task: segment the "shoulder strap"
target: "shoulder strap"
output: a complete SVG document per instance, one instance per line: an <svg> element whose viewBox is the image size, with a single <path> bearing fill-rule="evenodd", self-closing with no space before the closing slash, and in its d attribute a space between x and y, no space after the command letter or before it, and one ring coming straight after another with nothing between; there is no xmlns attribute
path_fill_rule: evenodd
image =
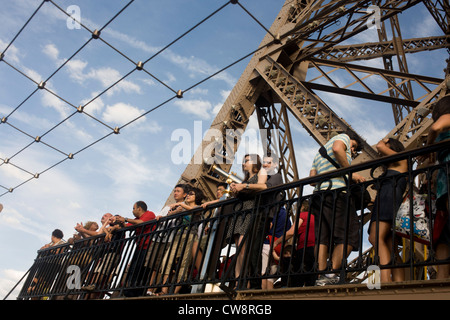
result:
<svg viewBox="0 0 450 320"><path fill-rule="evenodd" d="M329 156L324 146L320 146L322 147L319 150L320 155L326 159L338 169L342 167L334 160ZM345 176L343 177L346 183L348 182L346 177Z"/></svg>
<svg viewBox="0 0 450 320"><path fill-rule="evenodd" d="M320 152L321 156L325 158L337 168L340 168L340 165L329 156L324 146L322 146L319 150L319 154Z"/></svg>

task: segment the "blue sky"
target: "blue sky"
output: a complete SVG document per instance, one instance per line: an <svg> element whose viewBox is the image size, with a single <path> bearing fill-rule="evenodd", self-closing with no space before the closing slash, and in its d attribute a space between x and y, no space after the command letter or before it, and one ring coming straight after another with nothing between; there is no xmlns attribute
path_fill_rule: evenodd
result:
<svg viewBox="0 0 450 320"><path fill-rule="evenodd" d="M63 230L66 239L72 235L77 222L98 221L105 212L130 216L133 203L138 200L146 201L150 209L157 213L162 207L186 165L175 163L171 153L178 142L172 140L172 134L179 129L192 133L191 151L195 151L199 142L194 140L194 129L200 127L205 132L247 65L248 58L185 93L183 99L174 99L123 128L118 135L112 135L81 152L77 152L110 132L158 106L174 96L174 91L187 89L256 49L266 32L237 5L229 5L144 65L146 72L136 70L106 93L97 96L116 81L134 69L133 63L146 60L226 3L222 0L177 0L151 1L135 0L101 32L102 40L92 40L46 83L45 87L68 102L63 102L45 90L39 90L11 114L37 87L28 77L38 83L46 79L92 36L86 29L75 29L66 16L51 3L46 2L5 53L5 61L23 72L26 77L0 61L0 118L10 115L7 122L30 135L25 135L5 124L0 124L0 157L28 171L28 173L6 164L0 166L0 185L10 188L66 158L67 154L76 153L74 159L66 161L0 198L4 208L0 216L0 297L4 296L32 263L38 249L50 240L50 234L56 228ZM324 100L372 144L388 133L394 124L390 105L323 94ZM39 0L0 0L0 53L4 50L40 4ZM129 2L121 0L76 1L82 24L91 30L99 29ZM401 16L403 39L442 33L423 6L419 5ZM301 126L292 119L291 126L301 178L307 175L317 144ZM410 72L442 78L447 53L443 50L408 57ZM242 5L268 29L283 5L283 0L241 0ZM95 98L84 109L90 116L76 114L43 137L41 143L34 143L20 153L15 154L31 143L34 137L41 136L74 112L73 106L83 105ZM376 31L368 30L351 41L360 42L377 41ZM65 11L75 1L54 1ZM381 68L381 60L361 63ZM248 128L257 129L257 122L252 119Z"/></svg>

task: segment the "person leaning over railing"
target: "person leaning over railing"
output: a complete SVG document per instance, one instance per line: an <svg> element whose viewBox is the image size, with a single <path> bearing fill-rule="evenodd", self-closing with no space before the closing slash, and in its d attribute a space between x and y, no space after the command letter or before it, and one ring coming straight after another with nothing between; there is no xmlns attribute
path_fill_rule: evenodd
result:
<svg viewBox="0 0 450 320"><path fill-rule="evenodd" d="M253 230L252 234L254 237L251 241L251 246L249 249L249 255L248 272L250 279L248 287L252 289L257 289L266 288L268 284L266 280L257 279L255 276L260 276L264 269L262 265L266 255L263 250L263 244L271 226L272 221L282 208L280 202L283 198L284 192L276 192L272 193L266 193L260 197L259 206L253 224ZM278 170L279 164L279 158L274 154L268 153L263 159L262 168L259 175L266 175L267 179L261 179L261 182L253 183L239 183L241 184L232 183L231 187L234 192L238 192L256 195L257 192L284 184L281 174ZM284 224L284 221L279 224Z"/></svg>
<svg viewBox="0 0 450 320"><path fill-rule="evenodd" d="M239 191L234 184L231 184L231 190L236 197L242 200L242 208L243 214L239 214L236 219L232 219L232 223L229 224L225 238L235 242L236 248L242 247L240 251L236 253L237 257L235 268L235 277L238 278L244 263L244 259L246 248L245 248L249 241L244 240L244 235L252 231L251 224L253 218L251 214L255 204L255 198L254 194L249 195L244 191L249 189L250 184L264 184L267 180L267 174L264 168L263 170L260 157L255 154L246 154L243 160L242 169L245 175L243 183L245 185L245 189ZM261 250L259 250L257 255L261 256Z"/></svg>
<svg viewBox="0 0 450 320"><path fill-rule="evenodd" d="M133 288L143 281L145 271L144 264L148 246L150 242L150 233L154 225L152 224L146 224L145 227L137 227L134 231L137 245L128 269L127 276L125 280L125 286L126 288L123 292L126 297L135 297L144 295L143 289L139 289ZM125 223L127 227L130 226L135 226L155 219L155 214L151 211L147 210L147 204L143 201L137 201L133 206L132 212L135 218L135 219L117 216L115 220L120 223Z"/></svg>
<svg viewBox="0 0 450 320"><path fill-rule="evenodd" d="M27 290L28 294L32 294L36 287L38 292L49 290L51 285L55 278L57 273L60 269L55 263L50 260L46 260L45 256L52 255L60 253L61 249L62 248L48 251L43 254L44 257L40 263L36 274L32 281ZM40 250L50 249L50 248L64 244L67 241L63 240L64 235L62 231L56 228L51 235L51 242L41 247Z"/></svg>
<svg viewBox="0 0 450 320"><path fill-rule="evenodd" d="M182 235L179 241L175 241L172 249L167 261L170 265L175 258L175 251L180 257L177 279L178 283L188 274L191 263L192 257L201 258L200 254L196 251L199 249L198 244L198 239L197 234L199 221L203 220L202 219L201 211L196 211L192 216L186 215L183 219L190 222L191 226L186 230L181 229ZM204 198L205 198L203 193L199 188L191 187L188 191L185 201L178 203L178 206L182 208L185 211L200 207ZM164 274L163 283L166 283L171 272L171 268L166 267ZM163 295L168 294L168 287L162 287L161 291L158 295ZM175 294L179 292L182 286L176 286L174 292Z"/></svg>
<svg viewBox="0 0 450 320"><path fill-rule="evenodd" d="M205 208L210 205L215 203L219 202L222 197L224 194L228 186L228 184L224 182L221 182L217 184L216 195L216 199L212 200L202 203L201 207Z"/></svg>
<svg viewBox="0 0 450 320"><path fill-rule="evenodd" d="M436 191L436 209L444 212L445 224L436 243L436 259L441 260L448 259L450 255L450 223L448 218L449 214L449 201L448 186L450 179L449 172L444 168L439 169L436 179L437 190ZM450 140L450 94L440 99L435 105L432 112L432 118L434 122L429 129L427 140L427 145L447 140ZM438 268L436 278L439 279L444 279L450 277L450 265L439 265ZM436 158L440 164L449 163L450 161L450 152L447 148L437 153ZM429 156L425 156L418 159L423 161Z"/></svg>
<svg viewBox="0 0 450 320"><path fill-rule="evenodd" d="M99 227L97 223L93 221L89 221L84 224L82 223L77 223L77 224L74 229L79 232L79 233L82 238L86 238L97 235Z"/></svg>
<svg viewBox="0 0 450 320"><path fill-rule="evenodd" d="M177 204L184 201L190 186L186 184L178 184L174 187L173 194L173 198L176 202L163 208L156 218L157 222L156 229L145 260L145 266L150 269L151 275L149 285L153 286L161 281L166 268L170 268L168 261L168 257L171 251L171 248L176 247L176 243L172 245L176 232L171 229L177 224L177 219L166 219L161 222L161 218L165 218L185 210ZM156 287L152 287L147 290L146 295L154 295L157 289Z"/></svg>
<svg viewBox="0 0 450 320"><path fill-rule="evenodd" d="M115 251L113 246L108 246L107 251L105 245L103 245L96 254L97 258L97 263L94 269L92 270L93 274L90 280L90 284L83 286L81 290L91 292L87 295L87 299L95 299L100 297L101 293L92 293L93 290L99 289L107 285L115 274L117 273L116 267L120 260L120 253ZM113 227L114 223L114 216L110 213L105 213L101 218L102 226L97 230L90 230L85 226L78 224L75 229L86 236L90 237L105 234L104 243L111 241Z"/></svg>
<svg viewBox="0 0 450 320"><path fill-rule="evenodd" d="M347 208L347 195L340 191L335 204L333 198L333 192L327 192L323 196L322 204L313 201L311 207L311 211L315 216L316 237L318 237L319 244L318 257L318 270L323 271L327 269L327 260L330 258L332 263L332 269L336 270L340 269L344 258L344 251L347 257L352 250L357 250L359 245L359 231L358 220L354 203L350 200L350 208ZM348 132L348 134L339 134L328 141L324 146L325 150L329 157L343 168L351 166L352 157L356 152L361 150L361 142L358 136ZM337 169L325 156L324 158L319 151L315 156L310 173L311 177L325 173ZM323 285L335 283L339 282L339 277L334 273L320 275L316 285ZM344 177L331 178L331 190L347 187ZM315 186L315 192L322 190L328 190L330 182L327 181ZM363 177L356 173L352 173L352 180L357 183L366 181ZM334 239L332 254L328 257L330 238ZM346 224L347 220L347 213L350 220L347 228ZM347 248L343 248L345 243L347 243ZM317 200L317 196L312 198ZM322 211L319 210L322 205Z"/></svg>

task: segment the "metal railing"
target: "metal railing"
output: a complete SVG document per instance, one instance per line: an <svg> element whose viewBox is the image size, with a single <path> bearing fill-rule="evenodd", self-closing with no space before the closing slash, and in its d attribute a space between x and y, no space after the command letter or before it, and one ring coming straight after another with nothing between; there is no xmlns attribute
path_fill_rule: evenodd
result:
<svg viewBox="0 0 450 320"><path fill-rule="evenodd" d="M24 283L17 299L99 299L107 297L119 297L144 296L149 289L154 292L166 291L170 293L200 293L219 288L232 297L239 290L259 287L261 280L271 279L285 286L313 285L318 276L331 273L339 274L339 283L359 283L366 280L372 265L382 270L396 268L405 271L406 279L429 279L435 266L450 263L449 259L439 260L435 258L434 221L435 210L433 176L439 170L444 170L449 176L449 163L432 165L418 170L414 161L417 156L450 148L450 141L419 149L405 152L297 181L262 191L252 197L227 199L209 206L205 209L200 207L189 211L118 230L110 241L102 235L39 251L34 263L22 280ZM390 263L380 266L377 246L372 247L368 240L367 228L372 206L366 207L362 200L355 201L353 196L369 189L374 200L377 189L388 180L396 184L401 175L405 177L411 194L420 181L424 181L421 192L428 195L427 202L428 225L430 232L430 239L423 256L423 245L413 238L411 223L409 237L403 237L403 242L391 244L393 255ZM322 225L323 211L326 203L330 204L334 215L338 200L345 211L345 223L331 219L331 228L339 224L347 235L352 222L349 217L354 213L356 217L356 244L347 252L350 239L346 236L342 242L344 249L342 261L338 269L333 269L330 259L325 269L320 269L318 261L319 249L318 241L326 231ZM303 203L308 203L310 208L304 223L315 221L315 228L306 228L306 240L313 231L316 245L311 248L297 246L300 235L296 231L289 242L282 240L279 262L275 263L273 255L269 253L269 265L275 265L270 273L268 269L262 271L262 244L267 237L270 224L279 224L284 233L292 226L297 230L301 208ZM337 177L363 171L370 172L371 178L360 184L350 185L344 188L313 192L310 185L323 183ZM383 166L407 158L409 170L406 174L388 177L379 174ZM234 228L248 226L238 243L233 235ZM328 256L332 254L335 238L329 237ZM282 208L287 212L286 219L280 219L277 214ZM285 196L291 188L296 190L292 199ZM398 238L396 231L391 229L393 238ZM412 220L414 212L412 205L409 214ZM273 240L268 251L273 253ZM393 257L398 252L401 259Z"/></svg>

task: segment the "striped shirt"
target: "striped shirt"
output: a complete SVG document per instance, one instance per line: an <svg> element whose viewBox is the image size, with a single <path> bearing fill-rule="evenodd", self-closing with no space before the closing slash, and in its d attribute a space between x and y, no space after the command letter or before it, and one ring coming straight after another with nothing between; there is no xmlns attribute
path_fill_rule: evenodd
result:
<svg viewBox="0 0 450 320"><path fill-rule="evenodd" d="M346 153L348 162L351 163L351 144L350 137L346 134L339 134L328 141L324 146L329 156L338 163L338 162L332 150L333 145L335 141L340 140L345 144L346 148ZM321 156L319 152L315 156L313 163L312 170L316 170L317 174L322 174L337 169L334 165L325 158ZM347 186L346 185L345 181L342 177L337 177L330 180L332 184L331 189L335 189ZM320 186L320 190L324 190L328 188L330 182L326 181L328 182L323 182ZM318 185L316 185L315 190L319 190Z"/></svg>

